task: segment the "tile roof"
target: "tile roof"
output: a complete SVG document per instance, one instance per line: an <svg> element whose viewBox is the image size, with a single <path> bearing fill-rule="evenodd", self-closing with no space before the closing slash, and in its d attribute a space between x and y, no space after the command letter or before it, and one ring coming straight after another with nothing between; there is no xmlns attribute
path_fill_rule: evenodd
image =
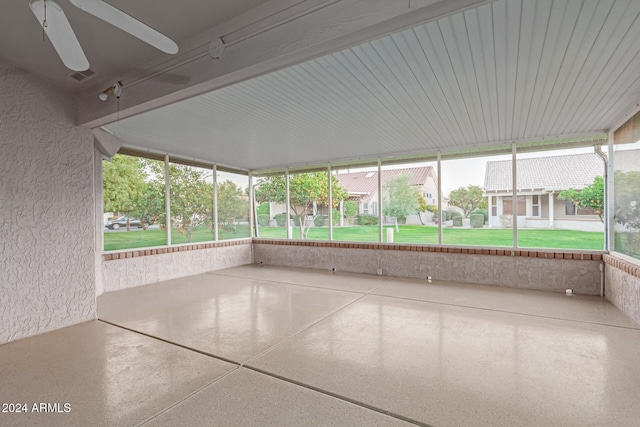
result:
<svg viewBox="0 0 640 427"><path fill-rule="evenodd" d="M369 172L337 173L335 176L342 187L346 189L351 195L373 195L377 193L378 171L371 171ZM420 186L424 185L429 175L433 175L435 180L435 173L432 166L427 166L423 167L407 168L388 170L382 170L382 174L381 178L383 188L390 179L405 175L409 175L413 185Z"/></svg>
<svg viewBox="0 0 640 427"><path fill-rule="evenodd" d="M521 190L562 190L570 188L581 189L593 183L594 177L604 174L604 164L601 158L594 153L582 154L543 157L524 159L517 159L517 165L518 183L517 188ZM504 161L489 161L486 165L484 191L511 191L512 185L511 159Z"/></svg>

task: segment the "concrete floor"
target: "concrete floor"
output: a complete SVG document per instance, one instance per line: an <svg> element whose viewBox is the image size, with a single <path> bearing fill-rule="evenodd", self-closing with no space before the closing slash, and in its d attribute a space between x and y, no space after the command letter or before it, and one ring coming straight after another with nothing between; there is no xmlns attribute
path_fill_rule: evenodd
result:
<svg viewBox="0 0 640 427"><path fill-rule="evenodd" d="M0 425L301 425L426 425L443 426L586 425L637 426L640 415L640 328L613 306L600 298L481 286L286 268L243 266L108 294L98 298L99 320L0 346L0 403L27 404L27 413L0 413ZM46 408L55 412L34 412L33 403L59 403Z"/></svg>

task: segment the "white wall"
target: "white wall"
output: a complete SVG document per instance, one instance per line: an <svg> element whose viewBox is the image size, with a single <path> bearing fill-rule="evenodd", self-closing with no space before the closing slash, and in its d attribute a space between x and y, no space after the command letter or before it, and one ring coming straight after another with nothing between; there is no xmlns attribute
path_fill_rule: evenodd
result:
<svg viewBox="0 0 640 427"><path fill-rule="evenodd" d="M640 267L640 263L623 255L617 254L614 256L609 256L605 257L606 262L605 269L605 294L606 298L636 322L640 325L640 278L637 272ZM628 269L632 267L637 271L635 275L629 274ZM625 262L620 265L621 260ZM626 266L627 271L623 271Z"/></svg>
<svg viewBox="0 0 640 427"><path fill-rule="evenodd" d="M443 280L464 283L472 283L563 292L569 287L577 294L598 295L600 291L600 261L559 259L454 253L440 253L394 250L282 245L254 242L254 262L275 265L329 270L334 267L339 271L372 274L376 274L378 268L382 268L385 276L407 277L424 279L428 276L432 276L434 280Z"/></svg>
<svg viewBox="0 0 640 427"><path fill-rule="evenodd" d="M239 245L186 251L105 261L101 262L101 276L99 280L101 284L98 294L126 289L181 277L204 273L211 271L245 265L252 263L252 246L249 238L244 243Z"/></svg>
<svg viewBox="0 0 640 427"><path fill-rule="evenodd" d="M90 130L75 127L72 122L72 100L67 94L0 60L0 344L96 318L95 296L94 217L93 139Z"/></svg>

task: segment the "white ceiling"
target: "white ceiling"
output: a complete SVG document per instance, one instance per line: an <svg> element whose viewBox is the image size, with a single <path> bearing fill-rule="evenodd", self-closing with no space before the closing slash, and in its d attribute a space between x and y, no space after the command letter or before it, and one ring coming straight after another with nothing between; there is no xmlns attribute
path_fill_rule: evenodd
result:
<svg viewBox="0 0 640 427"><path fill-rule="evenodd" d="M71 72L62 63L48 40L43 40L42 29L30 10L28 0L0 0L0 57L67 90L78 91L107 76L112 76L157 56L165 54L124 32L74 7L66 0L55 0L63 9L90 63L90 69L99 73L79 84L67 75ZM138 19L171 38L180 46L182 42L243 12L263 4L264 0L105 0L110 4Z"/></svg>
<svg viewBox="0 0 640 427"><path fill-rule="evenodd" d="M429 153L520 141L600 133L608 129L640 99L640 0L498 0L377 40L108 125L109 129L129 145L255 170L367 158Z"/></svg>

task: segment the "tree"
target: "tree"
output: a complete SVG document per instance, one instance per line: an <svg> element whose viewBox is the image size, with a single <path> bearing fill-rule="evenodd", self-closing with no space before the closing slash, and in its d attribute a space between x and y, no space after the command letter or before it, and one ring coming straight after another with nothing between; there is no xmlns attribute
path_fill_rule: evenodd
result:
<svg viewBox="0 0 640 427"><path fill-rule="evenodd" d="M622 225L636 231L640 231L640 171L630 171L628 172L616 171L614 177L615 183L614 187L615 197L615 220Z"/></svg>
<svg viewBox="0 0 640 427"><path fill-rule="evenodd" d="M182 234L186 233L188 243L192 242L194 230L201 226L211 224L213 219L212 171L178 164L170 164L169 169L170 191L171 200L170 211L173 225ZM160 207L159 200L163 200L159 196L164 189L164 163L149 161L147 165L151 179L147 188L146 203L140 204L150 211L149 215L153 214L156 208ZM166 224L166 219L162 219Z"/></svg>
<svg viewBox="0 0 640 427"><path fill-rule="evenodd" d="M604 178L601 176L596 176L592 184L580 190L576 190L572 188L560 192L558 195L558 200L568 200L574 203L577 208L587 209L591 209L598 215L603 223L604 203Z"/></svg>
<svg viewBox="0 0 640 427"><path fill-rule="evenodd" d="M151 225L156 222L161 222L159 223L166 227L165 197L165 187L164 182L159 182L154 180L149 182L145 182L144 188L136 204L136 208L133 214L136 217L140 218L142 225L146 229L147 225Z"/></svg>
<svg viewBox="0 0 640 427"><path fill-rule="evenodd" d="M466 187L461 187L450 192L449 197L449 205L463 209L464 217L468 217L470 213L477 209L487 209L487 200L483 195L483 191L481 187L476 185L469 185Z"/></svg>
<svg viewBox="0 0 640 427"><path fill-rule="evenodd" d="M236 231L235 220L240 217L245 217L249 215L249 205L247 196L240 186L229 180L219 183L218 182L217 197L218 220L221 226L232 229L235 234Z"/></svg>
<svg viewBox="0 0 640 427"><path fill-rule="evenodd" d="M403 219L410 215L416 213L420 207L420 194L418 189L411 184L410 177L406 175L402 175L388 180L384 187L383 196L383 215Z"/></svg>
<svg viewBox="0 0 640 427"><path fill-rule="evenodd" d="M139 201L145 191L146 186L145 181L144 163L141 159L130 156L116 154L111 161L107 161L103 162L103 181L104 203L104 211L119 213L129 216L135 213L139 207ZM130 230L129 220L127 222L127 231Z"/></svg>
<svg viewBox="0 0 640 427"><path fill-rule="evenodd" d="M313 215L310 225L306 227L306 217L308 212L314 212L313 206L328 206L328 183L327 174L323 172L315 173L302 173L290 175L289 185L290 207L300 228L300 239L306 239L309 228L313 226L317 214ZM255 196L256 202L261 203L268 201L282 204L286 204L286 184L284 176L274 176L266 179L255 189ZM336 207L340 202L348 197L348 193L340 186L336 177L332 175L333 203L332 209Z"/></svg>

